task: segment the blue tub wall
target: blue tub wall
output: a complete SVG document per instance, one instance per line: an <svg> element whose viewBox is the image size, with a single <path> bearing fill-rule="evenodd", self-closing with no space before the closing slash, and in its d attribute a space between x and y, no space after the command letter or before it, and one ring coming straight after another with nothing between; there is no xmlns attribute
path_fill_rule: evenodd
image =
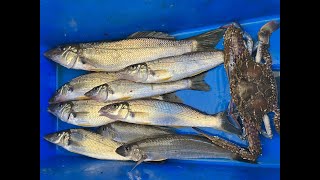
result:
<svg viewBox="0 0 320 180"><path fill-rule="evenodd" d="M87 171L78 172L79 168L85 169L98 166L105 167L114 166L119 168L117 172L106 171L115 178L126 176L131 179L127 173L132 167L134 163L126 162L104 161L96 160L68 152L61 148L47 142L43 139L43 135L64 129L75 128L77 127L63 122L47 112L48 101L58 87L75 77L85 73L85 71L67 69L46 59L42 54L47 50L59 44L68 43L119 39L124 38L134 32L139 31L153 30L167 32L180 40L218 27L232 21L237 21L241 23L246 31L256 40L259 28L270 19L279 19L279 11L280 7L279 0L267 0L255 1L249 0L229 1L192 0L186 1L154 1L150 0L140 1L125 0L121 1L80 0L76 1L68 0L40 0L40 11L41 17L40 24L40 136L41 177L45 178L54 177L54 173L58 177L66 178L74 175L87 177ZM171 175L173 179L178 177L173 175L173 171L169 170L165 174L159 175L167 170L166 166L175 167L176 173L183 175L189 175L191 171L203 171L203 175L198 174L198 179L203 179L207 176L224 177L224 179L233 179L237 177L243 177L243 179L279 179L280 151L280 136L275 133L272 141L261 136L261 140L263 148L263 154L259 159L259 164L254 166L239 162L223 160L210 160L188 161L188 163L178 163L181 161L170 161L165 166L154 164L142 164L136 172L145 178L152 178L150 173L155 173L160 180ZM209 71L205 80L211 85L211 92L204 92L187 90L176 92L186 104L208 113L215 113L226 109L230 98L229 85L223 64ZM280 29L272 34L270 51L273 59L273 70L280 70ZM203 128L211 133L221 135L233 141L246 144L237 138L209 128ZM109 176L99 174L98 170L88 173L91 175L95 173L94 177L104 179ZM195 133L190 128L178 130L185 133ZM216 171L210 171L221 165L229 166ZM222 41L217 45L217 49L223 49ZM233 169L234 166L241 167L240 169ZM67 170L70 174L63 174ZM263 176L262 172L269 175ZM229 173L234 175L225 176Z"/></svg>
<svg viewBox="0 0 320 180"><path fill-rule="evenodd" d="M279 0L225 0L221 1L213 0L189 0L185 1L181 0L142 0L138 1L128 0L113 1L89 0L91 1L81 0L76 1L68 0L40 0L41 28L41 44L51 46L63 43L82 41L93 41L107 39L116 39L125 37L130 34L137 31L154 30L169 32L173 32L216 24L221 24L233 21L241 21L254 18L279 15L280 5Z"/></svg>

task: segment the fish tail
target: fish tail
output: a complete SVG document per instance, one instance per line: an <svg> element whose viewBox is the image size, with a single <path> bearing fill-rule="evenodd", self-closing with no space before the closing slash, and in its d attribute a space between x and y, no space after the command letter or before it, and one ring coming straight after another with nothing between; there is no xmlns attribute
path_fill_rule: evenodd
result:
<svg viewBox="0 0 320 180"><path fill-rule="evenodd" d="M195 36L187 39L192 40L196 40L197 42L197 51L204 51L209 50L214 48L222 38L224 34L225 30L226 29L220 28Z"/></svg>
<svg viewBox="0 0 320 180"><path fill-rule="evenodd" d="M228 115L227 117L227 112L222 112L218 114L219 118L220 120L221 118L221 128L220 126L221 130L222 130L226 132L232 133L237 135L240 136L242 135L242 130L238 128L235 127L229 120Z"/></svg>
<svg viewBox="0 0 320 180"><path fill-rule="evenodd" d="M162 96L163 100L166 101L178 103L183 103L183 100L180 98L174 93L168 93L163 95Z"/></svg>
<svg viewBox="0 0 320 180"><path fill-rule="evenodd" d="M191 85L190 89L194 90L205 91L210 91L211 88L210 87L205 81L204 79L206 75L206 73L201 73L203 74L200 74L190 78L191 84Z"/></svg>

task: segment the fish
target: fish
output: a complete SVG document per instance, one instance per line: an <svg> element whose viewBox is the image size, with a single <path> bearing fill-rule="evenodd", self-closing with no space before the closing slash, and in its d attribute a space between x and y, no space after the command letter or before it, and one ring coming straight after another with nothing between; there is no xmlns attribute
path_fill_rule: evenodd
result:
<svg viewBox="0 0 320 180"><path fill-rule="evenodd" d="M102 126L97 129L97 133L103 136L118 142L125 143L156 136L170 134L174 134L175 132L173 128L156 126L145 125L129 123L119 121L115 121L115 122L107 124Z"/></svg>
<svg viewBox="0 0 320 180"><path fill-rule="evenodd" d="M45 52L44 56L53 61L67 68L91 71L118 71L130 65L153 60L164 57L180 55L186 53L196 51L202 51L214 48L215 45L222 39L225 29L220 28L196 36L181 40L176 40L174 37L162 32L157 32L153 31L149 32L137 32L131 35L126 39L115 41L108 41L94 42L71 44L67 44L56 47Z"/></svg>
<svg viewBox="0 0 320 180"><path fill-rule="evenodd" d="M120 78L117 73L116 73L97 72L99 73L90 73L79 76L73 79L67 83L63 85L57 90L53 96L49 101L49 104L57 103L62 102L74 100L80 100L91 99L84 95L87 91L88 91L95 87L108 82L116 80Z"/></svg>
<svg viewBox="0 0 320 180"><path fill-rule="evenodd" d="M73 79L61 86L49 100L49 104L51 104L69 101L78 100L88 100L91 98L86 96L85 97L85 93L89 91L95 87L109 82L121 79L121 75L117 73L107 72L92 72L94 73L90 73L79 76ZM173 93L171 94L159 95L157 99L163 100L163 99L175 102L182 102L182 100ZM152 97L155 98L157 97Z"/></svg>
<svg viewBox="0 0 320 180"><path fill-rule="evenodd" d="M69 129L49 134L43 137L44 139L65 149L68 151L86 156L93 158L105 160L129 160L129 158L122 156L115 152L116 149L122 145L122 143L116 142L100 135L84 129Z"/></svg>
<svg viewBox="0 0 320 180"><path fill-rule="evenodd" d="M202 52L196 52L186 53L178 56L166 57L151 61L136 64L129 66L118 72L122 78L136 82L147 83L157 83L170 82L175 81L194 76L207 71L216 67L224 62L224 52L219 50L210 50Z"/></svg>
<svg viewBox="0 0 320 180"><path fill-rule="evenodd" d="M170 134L168 135L163 135L144 139L125 144L121 146L116 149L116 153L122 156L130 159L137 162L133 169L138 165L144 161L157 161L169 159L191 159L208 158L227 159L242 160L239 156L214 144L208 139L204 137L196 135L186 135Z"/></svg>
<svg viewBox="0 0 320 180"><path fill-rule="evenodd" d="M153 84L139 83L127 80L118 80L103 84L94 88L86 93L84 95L88 97L97 101L108 102L118 100L128 100L144 98L155 96L168 93L174 92L180 90L189 89L203 91L209 91L210 87L204 80L206 74L201 74L192 78L184 79L177 81L165 83Z"/></svg>
<svg viewBox="0 0 320 180"><path fill-rule="evenodd" d="M217 113L212 115L207 114L191 107L180 103L176 103L150 99L136 99L138 100L123 101L109 104L103 107L99 111L100 115L119 121L127 122L132 123L150 125L166 126L191 127L210 127L219 130L238 135L240 136L242 133L241 129L234 126L232 124L229 120L226 111Z"/></svg>
<svg viewBox="0 0 320 180"><path fill-rule="evenodd" d="M94 100L81 100L77 101L70 101L53 104L49 104L48 111L57 117L64 122L78 126L87 127L95 127L107 124L114 121L114 120L109 118L105 116L101 116L98 112L104 106L110 104L108 103L98 102Z"/></svg>
<svg viewBox="0 0 320 180"><path fill-rule="evenodd" d="M68 101L54 104L50 104L47 111L54 115L64 122L78 126L87 127L95 127L103 125L114 122L114 120L104 116L100 116L98 112L101 108L111 103L100 102L93 100L78 100L74 101ZM173 93L171 93L158 96L154 97L150 97L150 98L175 102L182 102L182 100Z"/></svg>

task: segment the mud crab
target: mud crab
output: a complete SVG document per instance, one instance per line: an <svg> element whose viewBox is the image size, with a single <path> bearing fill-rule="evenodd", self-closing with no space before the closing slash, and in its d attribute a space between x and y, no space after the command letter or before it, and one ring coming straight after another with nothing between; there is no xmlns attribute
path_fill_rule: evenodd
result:
<svg viewBox="0 0 320 180"><path fill-rule="evenodd" d="M236 117L240 117L244 130L244 134L248 141L248 149L239 146L216 136L211 136L204 134L200 129L194 128L215 143L240 155L244 159L251 161L255 161L261 153L261 145L259 137L259 133L260 133L267 137L272 138L272 133L270 125L270 120L267 113L274 112L274 122L276 130L280 135L280 112L277 101L277 91L275 79L271 68L272 60L268 49L269 47L269 40L271 33L278 29L280 25L278 21L270 21L261 28L258 34L258 42L254 45L251 37L247 33L242 31L241 26L235 23L225 26L227 29L224 36L224 50L225 54L224 61L224 65L229 79L231 95L232 99L229 105L229 112L234 116L233 112L237 109ZM263 131L261 127L263 121L266 131ZM255 58L252 54L256 51Z"/></svg>

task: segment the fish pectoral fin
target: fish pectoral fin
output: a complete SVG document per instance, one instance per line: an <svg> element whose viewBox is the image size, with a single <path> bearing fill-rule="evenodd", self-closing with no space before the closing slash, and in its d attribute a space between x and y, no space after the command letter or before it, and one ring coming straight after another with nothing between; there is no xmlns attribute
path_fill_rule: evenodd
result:
<svg viewBox="0 0 320 180"><path fill-rule="evenodd" d="M130 115L132 118L138 118L136 117L141 118L146 118L148 115L148 113L144 112L131 112ZM146 124L148 124L147 122Z"/></svg>
<svg viewBox="0 0 320 180"><path fill-rule="evenodd" d="M169 71L165 70L151 70L151 74L153 74L153 76L158 77L160 80L160 82L170 80L172 77L171 73Z"/></svg>
<svg viewBox="0 0 320 180"><path fill-rule="evenodd" d="M119 100L128 100L132 98L131 96L126 96L119 98Z"/></svg>
<svg viewBox="0 0 320 180"><path fill-rule="evenodd" d="M73 111L72 114L74 118L77 117L77 118L82 117L90 113L88 112L83 111L85 112L77 112Z"/></svg>
<svg viewBox="0 0 320 180"><path fill-rule="evenodd" d="M145 160L147 159L147 155L144 154L144 156L143 154L141 158L131 170L132 171L133 170L140 164Z"/></svg>
<svg viewBox="0 0 320 180"><path fill-rule="evenodd" d="M154 31L142 31L134 33L127 37L128 39L139 38L153 38L166 39L170 39L174 40L175 38L172 36L166 33Z"/></svg>

